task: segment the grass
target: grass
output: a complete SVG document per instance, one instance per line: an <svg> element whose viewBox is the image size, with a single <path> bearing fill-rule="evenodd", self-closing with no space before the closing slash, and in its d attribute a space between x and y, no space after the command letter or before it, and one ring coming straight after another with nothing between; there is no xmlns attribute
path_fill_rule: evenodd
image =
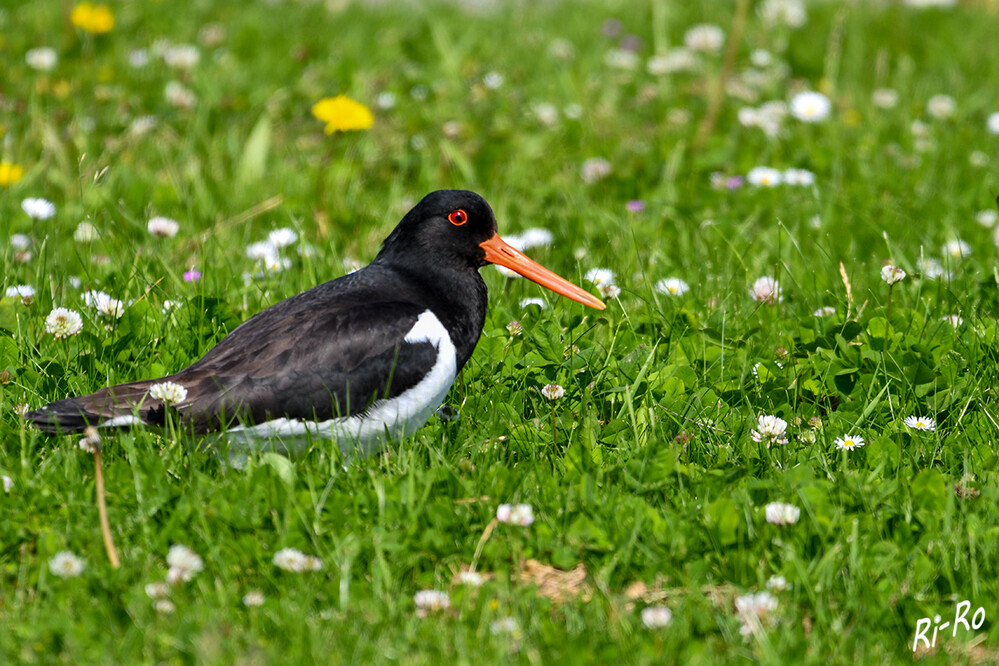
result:
<svg viewBox="0 0 999 666"><path fill-rule="evenodd" d="M970 2L952 10L812 3L803 28L767 28L752 7L730 74L744 81L754 48L775 55L753 103L726 94L710 133L697 140L723 60L709 55L696 73L647 74L645 59L679 44L689 26L708 21L731 31L736 4L590 2L466 11L447 4L233 3L205 1L181 11L172 3L112 3L116 27L100 37L72 29L64 3L28 3L0 10L2 160L24 166L24 178L0 189L3 286L32 285L34 299L0 298L0 472L14 484L0 499L0 655L4 662L403 663L893 662L911 659L916 623L969 600L988 617L979 631L946 632L919 655L929 664L999 659L992 621L999 595L996 436L999 429L996 243L975 214L994 207L999 136L987 132L999 62L991 44L996 4ZM622 293L600 314L485 268L491 307L478 348L447 400L461 418L431 421L416 436L370 458L348 459L320 444L298 459L257 452L241 470L201 442L139 430L104 438L104 469L110 520L123 567L109 567L98 528L93 461L68 437L47 437L26 426L15 408L182 369L262 307L343 273L346 258L368 262L400 216L424 193L449 186L477 190L494 205L503 235L542 225L557 239L531 256L577 282L594 266L613 269ZM822 89L834 102L829 120L809 125L788 117L777 139L738 123L739 108L792 97L798 89ZM327 136L308 110L319 98L345 93L370 106L385 91L396 97L369 131ZM175 613L158 613L143 586L165 578L167 549L178 542L202 555L205 570L169 592ZM713 189L710 174L743 175L758 165L812 170L815 187ZM243 249L279 226L299 231L290 269L258 276ZM776 574L791 585L753 636L741 636L735 597L764 590ZM201 60L188 72L173 70L152 53L147 67L129 66L130 52L163 41L200 44ZM610 17L642 39L638 69L615 69L604 57L618 42L601 34ZM69 276L128 303L122 318L108 322L85 305ZM83 313L83 333L60 341L45 333L44 318L58 305ZM271 560L285 546L321 557L322 572L284 573ZM763 413L786 419L790 443L767 448L750 437ZM529 527L492 525L499 503L530 503L537 520ZM412 597L421 589L449 590L451 608L420 619ZM749 286L763 274L779 279L785 300L771 306L751 300ZM87 564L77 578L56 578L47 562L69 549ZM23 54L36 45L56 47L60 61L49 73L30 69ZM767 523L764 506L780 500L802 509L796 525ZM19 204L33 195L56 203L53 219L31 221ZM175 108L163 96L168 81L179 81L198 97L190 109ZM669 627L647 630L639 614L650 603L673 610ZM452 582L478 551L477 570L493 575L480 589ZM176 238L151 238L145 222L156 214L180 221ZM610 176L585 184L579 169L592 156L610 161ZM928 99L943 92L957 100L953 117L933 119ZM674 275L692 286L682 298L658 293L655 282ZM890 293L878 274L887 260L909 273ZM898 106L881 110L870 101L879 86L898 91ZM901 423L910 414L935 418L935 432L912 431ZM956 237L969 243L970 257L943 256L941 246ZM860 434L868 445L851 452L835 450L834 439ZM28 262L8 241L17 232L34 240ZM565 397L549 403L539 389L552 381L566 387ZM82 219L100 232L92 243L72 238ZM539 120L538 101L557 107L554 127ZM264 592L263 607L246 608L240 599L251 589ZM931 278L923 258L938 258L948 275ZM518 623L513 635L490 630L505 616ZM520 299L539 295L549 306L520 308ZM496 90L483 83L489 71L504 75ZM157 122L144 133L134 123L147 115ZM193 265L204 275L194 283L182 277ZM632 198L646 202L640 214L625 209Z"/></svg>

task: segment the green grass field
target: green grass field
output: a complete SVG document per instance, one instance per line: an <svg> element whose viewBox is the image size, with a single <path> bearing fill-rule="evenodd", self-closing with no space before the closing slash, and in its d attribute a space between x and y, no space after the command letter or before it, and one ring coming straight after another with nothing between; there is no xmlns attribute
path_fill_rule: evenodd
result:
<svg viewBox="0 0 999 666"><path fill-rule="evenodd" d="M0 13L0 477L0 663L16 663L895 663L955 663L999 662L999 477L996 473L999 426L999 276L995 198L999 190L999 52L994 45L999 6L992 1L922 8L900 3L798 3L770 0L705 3L614 1L530 3L184 2L109 1L115 24L66 2L5 2ZM371 457L347 459L327 443L293 459L256 452L241 466L193 438L140 430L103 436L103 467L111 529L123 565L110 567L99 530L94 459L71 437L38 433L19 415L55 399L181 370L259 309L370 261L397 221L422 195L440 188L473 189L493 204L504 237L540 226L555 239L526 253L609 302L599 313L486 267L491 306L479 346L446 401L458 418L433 418L418 434ZM327 134L311 107L343 93L374 112L372 129ZM298 233L270 270L247 255L247 248L282 227ZM146 586L168 578L168 549L178 543L193 549L203 564L161 591ZM45 321L58 306L82 315L82 331L57 340ZM322 559L320 571L290 572L273 563L284 547ZM527 526L494 522L499 505L530 504L535 521ZM449 607L419 611L415 596L424 589L445 591ZM933 645L915 640L921 618L947 621ZM177 221L177 235L153 236L146 225L155 216ZM985 620L952 632L960 601ZM88 289L122 301L103 313L83 299ZM764 275L778 280L781 295L750 292ZM472 564L486 578L480 587L457 579ZM880 273L890 263L907 275L890 287ZM678 277L690 290L674 295L660 281ZM585 276L596 267L614 272L601 286ZM34 210L29 197L52 202L54 215ZM540 389L554 382L565 395L549 401ZM907 416L934 420L934 429L914 428ZM836 440L859 438L866 445L840 450ZM761 416L779 417L760 435Z"/></svg>

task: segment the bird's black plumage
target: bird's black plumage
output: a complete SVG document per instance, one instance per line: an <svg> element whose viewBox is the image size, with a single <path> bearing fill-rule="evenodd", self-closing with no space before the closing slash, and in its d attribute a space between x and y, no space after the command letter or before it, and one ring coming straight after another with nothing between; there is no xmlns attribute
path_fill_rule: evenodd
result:
<svg viewBox="0 0 999 666"><path fill-rule="evenodd" d="M491 261L510 262L544 274L537 280L575 299L602 308L602 303L520 255L510 260L512 251L496 235L496 222L489 204L474 192L445 189L429 194L401 219L369 266L281 301L248 319L190 367L167 377L112 386L89 395L58 400L25 415L41 429L50 432L75 432L90 426L132 425L136 415L143 424L163 425L167 407L149 394L152 384L169 381L184 386L187 398L173 406L183 427L199 434L239 424L256 424L281 419L321 422L366 414L373 405L389 402L421 384L447 353L446 377L439 377L417 410L407 401L407 418L426 419L426 408L436 409L457 373L470 358L481 332L487 308L486 286L477 269ZM407 336L429 311L431 329L447 331L438 339Z"/></svg>
<svg viewBox="0 0 999 666"><path fill-rule="evenodd" d="M485 263L478 243L496 233L492 210L480 196L468 191L438 191L427 196L403 218L371 265L281 301L245 321L195 364L169 377L111 386L93 394L56 401L25 416L48 432L71 432L136 412L145 424L163 424L164 405L148 395L149 385L170 380L187 388L187 400L175 406L184 424L201 434L237 422L256 423L275 418L324 420L361 413L377 400L393 398L418 383L433 365L438 352L431 343L403 344L403 339L421 313L429 309L440 320L453 338L459 371L470 358L481 331L487 305L485 285L477 269ZM459 228L448 222L447 215L455 209L467 210L470 222Z"/></svg>

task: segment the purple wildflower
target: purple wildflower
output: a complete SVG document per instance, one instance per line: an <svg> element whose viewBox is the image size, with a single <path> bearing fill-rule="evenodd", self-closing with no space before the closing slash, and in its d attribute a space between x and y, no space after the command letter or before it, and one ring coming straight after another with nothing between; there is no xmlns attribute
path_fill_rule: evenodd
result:
<svg viewBox="0 0 999 666"><path fill-rule="evenodd" d="M632 34L627 34L620 39L619 48L626 51L636 52L640 51L644 45L644 43L642 39L636 35Z"/></svg>
<svg viewBox="0 0 999 666"><path fill-rule="evenodd" d="M602 32L605 37L612 38L618 37L622 28L622 24L619 20L611 18L604 21L602 25Z"/></svg>
<svg viewBox="0 0 999 666"><path fill-rule="evenodd" d="M644 211L645 207L644 201L640 200L629 200L626 204L627 210L633 213L638 213Z"/></svg>
<svg viewBox="0 0 999 666"><path fill-rule="evenodd" d="M203 276L199 271L192 267L189 271L187 271L183 274L183 278L185 282L196 282Z"/></svg>

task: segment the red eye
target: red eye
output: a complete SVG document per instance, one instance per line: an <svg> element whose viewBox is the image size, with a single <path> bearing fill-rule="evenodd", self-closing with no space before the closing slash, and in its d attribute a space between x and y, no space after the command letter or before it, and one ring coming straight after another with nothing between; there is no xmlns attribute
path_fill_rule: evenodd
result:
<svg viewBox="0 0 999 666"><path fill-rule="evenodd" d="M453 211L448 215L448 219L453 225L458 226L462 226L468 221L468 217L466 212L462 209L458 209Z"/></svg>

